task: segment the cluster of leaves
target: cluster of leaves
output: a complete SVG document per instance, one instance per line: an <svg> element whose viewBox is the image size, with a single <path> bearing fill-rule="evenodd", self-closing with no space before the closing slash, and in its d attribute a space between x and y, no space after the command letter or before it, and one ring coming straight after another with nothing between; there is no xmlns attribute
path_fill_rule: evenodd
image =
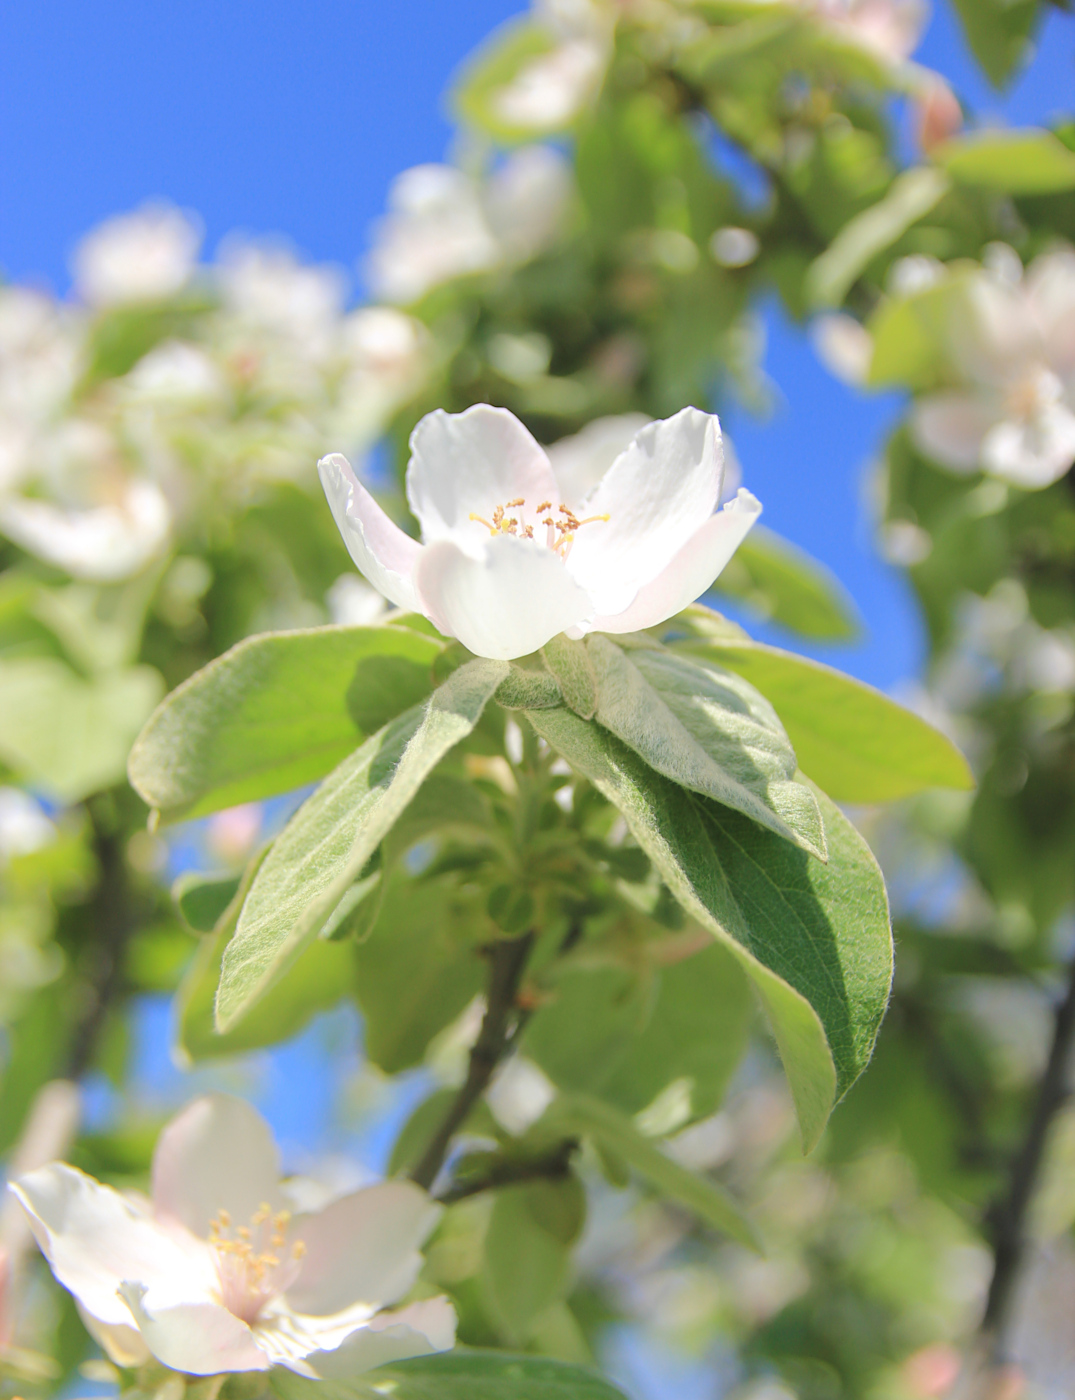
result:
<svg viewBox="0 0 1075 1400"><path fill-rule="evenodd" d="M900 169L891 98L924 101L923 75L826 22L824 6L704 0L593 9L589 31L565 37L539 16L491 39L455 93L461 127L481 156L551 135L570 150L571 198L557 234L527 256L444 277L406 308L420 354L361 381L330 355L309 387L310 343L293 338L286 356L263 325L237 340L213 290L82 315L77 366L55 418L108 425L125 473L146 473L144 363L164 345L192 345L226 368L226 398L153 404L156 449L166 442L173 534L132 579L102 582L5 544L0 592L0 760L5 780L51 798L51 830L36 843L0 843L0 945L5 955L0 1150L17 1148L42 1085L102 1069L120 1089L129 1075L129 1010L141 992L174 992L177 1051L192 1064L280 1042L343 998L361 1008L367 1059L389 1077L426 1063L442 1081L400 1132L389 1168L433 1186L448 1204L424 1277L456 1300L465 1344L530 1352L512 1361L476 1353L399 1364L372 1379L369 1394L588 1397L610 1392L572 1364L592 1360L609 1320L657 1316L655 1271L707 1302L657 1318L665 1333L697 1350L731 1337L744 1381L776 1371L802 1396L929 1394L922 1366L973 1330L980 1288L959 1299L939 1281L957 1259L1072 1224L1063 1193L1042 1226L1013 1218L1010 1163L1020 1156L1041 1064L1003 1036L1013 1009L1028 1005L1045 1039L1074 872L1071 678L1042 682L1024 653L1071 641L1075 515L1068 478L1037 492L943 469L901 427L884 463L885 543L913 540L909 572L930 627L932 694L979 765L978 795L924 792L970 785L959 754L929 726L872 690L695 608L655 634L556 643L512 665L473 658L410 615L373 626L316 627L347 559L313 481L315 455L387 434L401 478L410 428L428 408L503 403L550 442L603 415L759 398L749 308L772 287L794 317L845 306L870 335L869 381L925 394L951 385L946 297L999 240L1028 261L1075 230L1075 143L1069 130L950 136L921 165ZM778 539L755 531L719 587L806 638L850 638L855 611L828 573ZM145 831L146 805L167 825L316 784L283 833L236 869L162 888L162 839ZM36 1394L66 1383L88 1344L70 1305L29 1306L2 1384ZM557 116L507 121L501 95L570 43L589 44L595 76ZM970 45L994 81L1010 75L1042 6L959 0ZM145 1172L153 1125L130 1121L58 1149L97 1174L128 1182ZM821 1132L871 1057L889 992L891 944L885 886L865 840L838 807L906 799L904 813L867 824L893 888L901 973L870 1071ZM582 1228L596 1240L608 1201L619 1202L615 1238L579 1263ZM945 265L944 279L909 287L908 258ZM795 1128L757 1004L779 1049L799 1126ZM1071 1132L1061 1117L1049 1142L1057 1173ZM308 1384L289 1375L272 1383L290 1400Z"/></svg>

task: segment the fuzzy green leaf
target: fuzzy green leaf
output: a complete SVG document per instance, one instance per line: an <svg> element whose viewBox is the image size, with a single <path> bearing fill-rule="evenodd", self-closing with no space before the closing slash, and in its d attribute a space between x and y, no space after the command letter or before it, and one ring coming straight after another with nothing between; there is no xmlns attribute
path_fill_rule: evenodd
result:
<svg viewBox="0 0 1075 1400"><path fill-rule="evenodd" d="M625 1400L622 1392L588 1369L545 1358L496 1352L458 1350L396 1362L347 1381L308 1379L280 1366L270 1372L271 1387L280 1400L383 1400L386 1395L395 1400Z"/></svg>

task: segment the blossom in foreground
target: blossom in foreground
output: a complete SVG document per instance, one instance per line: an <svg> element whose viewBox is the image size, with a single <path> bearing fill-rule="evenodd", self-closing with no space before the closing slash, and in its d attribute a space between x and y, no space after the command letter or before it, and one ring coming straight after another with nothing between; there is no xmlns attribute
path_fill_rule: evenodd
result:
<svg viewBox="0 0 1075 1400"><path fill-rule="evenodd" d="M455 416L439 409L423 418L412 434L406 496L422 530L422 543L410 538L385 515L339 453L324 458L318 467L329 503L352 558L369 582L397 606L424 613L444 635L456 637L476 655L507 660L534 652L560 632L577 638L590 631L622 633L653 626L680 611L712 584L762 511L759 502L745 489L715 514L726 475L718 418L693 408L635 429L628 444L613 457L604 438L596 451L554 452L555 462L509 411L480 403Z"/></svg>
<svg viewBox="0 0 1075 1400"><path fill-rule="evenodd" d="M943 465L961 473L981 470L1021 487L1035 489L1049 485L1065 474L1075 460L1075 249L1064 248L1042 255L1024 272L1016 254L1002 245L993 245L988 266L976 273L953 299L947 350L961 386L922 397L915 404L910 425L918 447Z"/></svg>
<svg viewBox="0 0 1075 1400"><path fill-rule="evenodd" d="M340 1197L318 1212L292 1215L279 1180L278 1155L267 1125L247 1103L221 1094L191 1102L163 1131L153 1160L152 1202L119 1193L66 1164L54 1163L22 1176L11 1186L57 1279L75 1296L86 1324L116 1364L138 1366L152 1357L171 1369L197 1375L266 1370L277 1364L311 1377L344 1377L408 1356L448 1349L454 1342L454 1313L443 1297L420 1301L394 1312L383 1310L411 1290L422 1264L419 1249L439 1214L426 1193L409 1182L390 1181Z"/></svg>

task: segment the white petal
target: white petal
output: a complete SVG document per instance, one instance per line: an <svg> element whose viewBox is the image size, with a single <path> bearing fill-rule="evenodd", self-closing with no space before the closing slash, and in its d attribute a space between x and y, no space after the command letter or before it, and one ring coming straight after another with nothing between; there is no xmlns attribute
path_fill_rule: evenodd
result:
<svg viewBox="0 0 1075 1400"><path fill-rule="evenodd" d="M325 494L347 549L360 571L375 588L397 606L414 611L419 607L412 577L421 547L394 524L357 479L349 463L340 453L327 455L318 464L318 471Z"/></svg>
<svg viewBox="0 0 1075 1400"><path fill-rule="evenodd" d="M337 1313L355 1303L382 1305L396 1301L410 1289L421 1267L420 1247L442 1213L424 1190L406 1181L390 1181L354 1192L330 1204L321 1213L296 1220L293 1227L294 1238L301 1238L306 1246L301 1275L287 1291L288 1306L299 1313L321 1315Z"/></svg>
<svg viewBox="0 0 1075 1400"><path fill-rule="evenodd" d="M147 1286L162 1286L172 1295L194 1299L206 1296L216 1277L207 1250L191 1240L189 1250L117 1192L65 1164L51 1164L22 1177L10 1186L27 1214L33 1232L58 1281L74 1295L88 1313L104 1325L131 1325L131 1314L116 1292L123 1280L135 1280Z"/></svg>
<svg viewBox="0 0 1075 1400"><path fill-rule="evenodd" d="M230 1213L233 1227L244 1226L266 1201L274 1211L283 1207L283 1198L279 1190L279 1157L270 1129L257 1110L243 1100L224 1094L209 1094L192 1102L168 1124L160 1135L154 1155L152 1173L154 1210L158 1217L178 1221L200 1239L208 1235L210 1221L223 1209ZM137 1274L129 1273L126 1277L142 1281Z"/></svg>
<svg viewBox="0 0 1075 1400"><path fill-rule="evenodd" d="M29 552L79 578L105 582L123 579L137 572L162 549L170 531L171 512L163 495L154 483L143 480L130 483L119 504L106 504L83 510L67 510L44 500L12 497L0 505L0 531Z"/></svg>
<svg viewBox="0 0 1075 1400"><path fill-rule="evenodd" d="M489 538L477 558L447 540L425 547L416 574L423 610L444 634L455 637L478 656L508 660L536 651L559 632L584 623L594 612L588 595L572 580L557 553L535 542L506 535Z"/></svg>
<svg viewBox="0 0 1075 1400"><path fill-rule="evenodd" d="M366 1325L355 1330L336 1349L315 1351L307 1356L306 1362L320 1378L342 1380L396 1360L448 1350L454 1345L456 1319L454 1310L446 1298L436 1297L415 1303L397 1312L380 1313Z"/></svg>
<svg viewBox="0 0 1075 1400"><path fill-rule="evenodd" d="M648 628L680 612L704 592L724 568L761 513L761 503L748 491L741 487L736 497L708 520L694 535L661 574L640 590L631 605L621 614L613 616L598 616L587 630L620 633Z"/></svg>
<svg viewBox="0 0 1075 1400"><path fill-rule="evenodd" d="M127 1323L105 1324L88 1313L84 1307L77 1305L82 1322L90 1334L99 1344L114 1364L123 1367L132 1367L140 1365L149 1360L152 1354L131 1318Z"/></svg>
<svg viewBox="0 0 1075 1400"><path fill-rule="evenodd" d="M1062 404L1052 404L1028 420L1004 420L991 429L983 441L981 455L984 469L1016 485L1032 489L1047 486L1066 474L1075 459L1075 415Z"/></svg>
<svg viewBox="0 0 1075 1400"><path fill-rule="evenodd" d="M122 1296L136 1320L141 1334L153 1355L166 1367L193 1375L216 1375L228 1372L243 1372L269 1369L270 1358L257 1346L253 1329L222 1306L211 1301L160 1307L146 1303L146 1290L137 1284L128 1283L121 1286Z"/></svg>
<svg viewBox="0 0 1075 1400"><path fill-rule="evenodd" d="M555 507L556 481L547 455L519 420L507 410L480 403L455 416L438 409L422 418L410 438L411 456L407 471L407 497L413 513L420 522L424 543L453 538L460 544L477 543L490 536L488 528L468 518L473 514L490 521L495 508L522 497L533 524L539 505L551 501ZM521 514L518 508L507 511L509 516Z"/></svg>
<svg viewBox="0 0 1075 1400"><path fill-rule="evenodd" d="M580 527L568 558L568 571L591 597L599 614L617 614L627 607L641 587L657 577L714 511L722 490L723 456L718 419L689 407L669 419L649 424L640 430L627 450L620 455L581 508L586 516L608 514L609 519Z"/></svg>
<svg viewBox="0 0 1075 1400"><path fill-rule="evenodd" d="M628 448L636 435L650 420L643 413L627 413L594 420L577 433L561 439L546 449L558 484L558 498L577 512L582 503L596 487L620 454Z"/></svg>
<svg viewBox="0 0 1075 1400"><path fill-rule="evenodd" d="M918 400L913 407L910 422L911 434L919 450L939 463L955 471L970 472L980 469L983 439L1000 417L999 411L974 394L956 391L926 396Z"/></svg>

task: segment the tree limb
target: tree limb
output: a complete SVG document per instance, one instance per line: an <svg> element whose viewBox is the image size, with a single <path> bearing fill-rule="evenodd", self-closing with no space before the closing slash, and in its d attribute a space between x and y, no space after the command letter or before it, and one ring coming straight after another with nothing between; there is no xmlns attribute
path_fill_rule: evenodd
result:
<svg viewBox="0 0 1075 1400"><path fill-rule="evenodd" d="M467 1076L440 1127L411 1174L411 1179L426 1190L430 1189L444 1162L452 1139L489 1083L496 1068L518 1036L523 1023L516 1006L516 996L534 939L533 933L529 932L520 938L495 942L489 951L490 971L486 1010L479 1035L470 1053Z"/></svg>
<svg viewBox="0 0 1075 1400"><path fill-rule="evenodd" d="M569 1139L560 1143L552 1150L539 1156L528 1158L516 1158L494 1153L482 1154L486 1164L483 1171L472 1174L465 1172L435 1198L443 1204L452 1204L482 1192L538 1179L553 1180L569 1175L571 1158L579 1146L577 1140Z"/></svg>

